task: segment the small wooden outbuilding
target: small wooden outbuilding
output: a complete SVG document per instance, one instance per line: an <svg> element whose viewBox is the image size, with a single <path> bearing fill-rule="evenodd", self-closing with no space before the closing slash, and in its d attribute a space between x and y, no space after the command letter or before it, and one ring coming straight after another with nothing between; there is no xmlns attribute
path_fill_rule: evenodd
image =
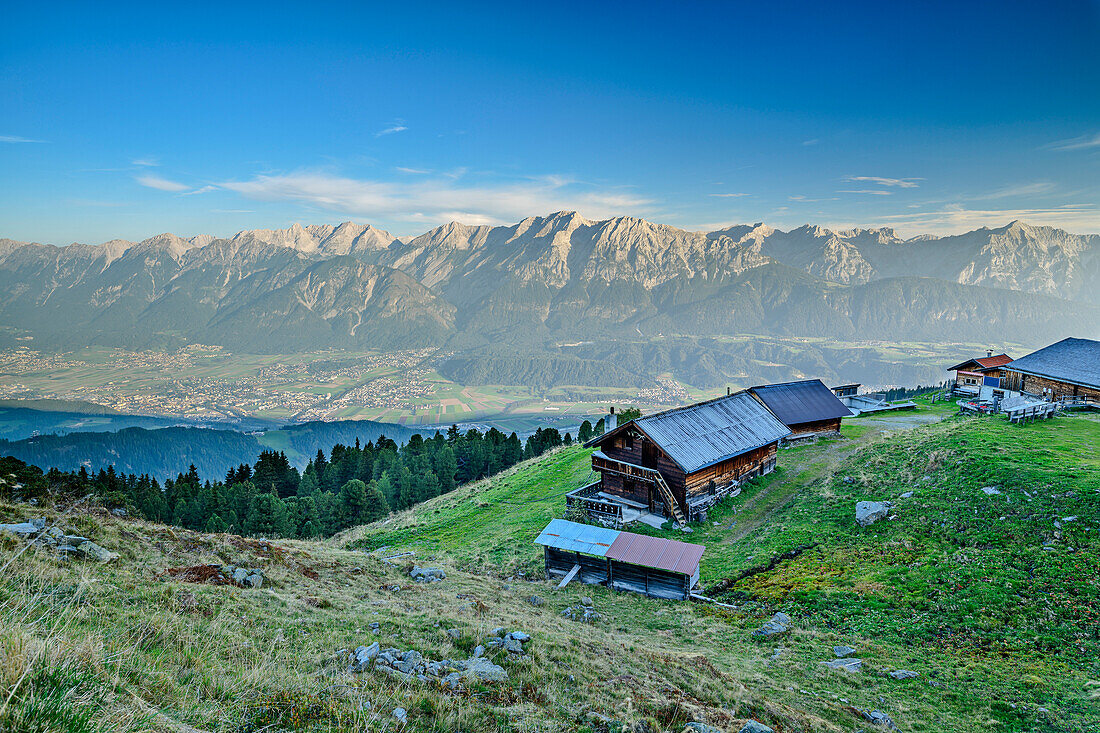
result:
<svg viewBox="0 0 1100 733"><path fill-rule="evenodd" d="M562 578L561 587L575 579L587 584L604 584L616 590L635 592L656 598L686 600L699 580L699 563L705 548L700 545L647 536L554 518L534 542L544 547L546 572L549 578Z"/></svg>
<svg viewBox="0 0 1100 733"><path fill-rule="evenodd" d="M842 418L852 416L852 412L840 400L834 392L818 379L757 386L749 389L750 393L774 414L776 418L790 429L791 435L784 439L788 442L818 436L839 434Z"/></svg>

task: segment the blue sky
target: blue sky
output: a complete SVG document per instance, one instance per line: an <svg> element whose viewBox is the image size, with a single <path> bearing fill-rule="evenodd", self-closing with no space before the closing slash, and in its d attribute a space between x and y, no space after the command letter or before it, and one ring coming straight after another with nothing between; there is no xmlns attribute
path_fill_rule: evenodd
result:
<svg viewBox="0 0 1100 733"><path fill-rule="evenodd" d="M959 231L1021 220L1100 233L1100 2L870 3L568 3L236 4L23 4L7 7L0 33L0 237L58 243L144 238L160 232L227 235L242 229L355 220L409 235L455 218L469 223L512 222L529 215L573 208L594 219L625 213L696 230L759 221L786 228L809 222L829 226L892 226L904 234Z"/></svg>

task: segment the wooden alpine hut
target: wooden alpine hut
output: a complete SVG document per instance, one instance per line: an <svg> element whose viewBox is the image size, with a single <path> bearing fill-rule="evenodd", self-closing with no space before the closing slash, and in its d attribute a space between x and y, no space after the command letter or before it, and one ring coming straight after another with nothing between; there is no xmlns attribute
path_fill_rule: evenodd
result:
<svg viewBox="0 0 1100 733"><path fill-rule="evenodd" d="M779 441L792 432L749 393L745 391L631 420L585 443L598 448L592 455L592 469L600 474L599 481L570 493L566 501L571 506L584 505L589 511L614 517L618 506L624 505L673 518L678 524L705 519L707 508L729 493L744 480L770 472L775 466Z"/></svg>
<svg viewBox="0 0 1100 733"><path fill-rule="evenodd" d="M655 598L687 600L699 580L699 563L705 548L700 545L647 536L554 518L534 541L544 547L546 571L549 578L561 577L560 588L575 579L587 584L602 584L614 589L639 593Z"/></svg>

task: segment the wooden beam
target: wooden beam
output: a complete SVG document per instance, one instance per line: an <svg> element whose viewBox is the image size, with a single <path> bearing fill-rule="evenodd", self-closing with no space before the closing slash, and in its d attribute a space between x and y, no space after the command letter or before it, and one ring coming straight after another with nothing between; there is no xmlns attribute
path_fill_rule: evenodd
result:
<svg viewBox="0 0 1100 733"><path fill-rule="evenodd" d="M575 564L565 576L556 588L561 589L565 588L576 576L579 572L581 568L581 564Z"/></svg>

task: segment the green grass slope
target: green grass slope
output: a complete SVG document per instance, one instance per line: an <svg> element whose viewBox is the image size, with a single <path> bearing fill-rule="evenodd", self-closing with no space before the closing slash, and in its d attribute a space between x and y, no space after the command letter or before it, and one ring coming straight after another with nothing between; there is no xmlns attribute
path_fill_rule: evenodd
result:
<svg viewBox="0 0 1100 733"><path fill-rule="evenodd" d="M779 732L875 730L858 711L882 710L904 731L1092 731L1100 727L1098 609L1100 498L1100 421L1073 416L1025 426L949 416L950 410L924 406L916 413L851 420L841 438L780 452L781 471L754 483L685 536L673 530L651 531L705 544L703 583L734 608L698 603L662 602L575 583L560 592L541 578L541 550L531 542L546 521L564 511L564 493L589 479L589 454L579 447L560 451L325 543L251 540L227 535L205 535L74 509L61 523L123 555L110 565L64 564L0 536L0 730L71 731L142 730L170 731L399 730L393 708L408 710L407 731L680 731L689 719L736 732L748 717L763 721ZM527 631L533 637L522 660L489 650L510 675L502 684L467 682L459 692L373 673L350 675L334 659L336 650L374 641L438 658L463 658L497 626ZM163 574L167 568L203 563L262 566L271 582L258 590L186 583ZM399 561L441 566L448 572L445 582L418 585L382 556L412 551ZM862 499L895 501L895 517L861 529L854 523L854 502ZM778 609L795 617L790 633L762 640L750 633ZM822 666L842 643L856 648L864 670L849 674ZM602 617L590 624L571 621L560 612L590 596ZM0 504L0 522L51 513L55 510ZM920 677L895 681L887 672L914 669Z"/></svg>

